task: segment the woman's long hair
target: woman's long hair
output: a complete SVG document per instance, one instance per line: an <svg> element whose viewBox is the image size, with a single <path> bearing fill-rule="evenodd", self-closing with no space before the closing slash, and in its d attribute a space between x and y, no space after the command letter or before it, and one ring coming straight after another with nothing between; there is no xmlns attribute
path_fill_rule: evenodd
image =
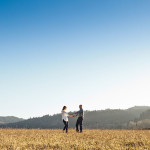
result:
<svg viewBox="0 0 150 150"><path fill-rule="evenodd" d="M62 110L64 110L68 107L65 106L64 105Z"/></svg>

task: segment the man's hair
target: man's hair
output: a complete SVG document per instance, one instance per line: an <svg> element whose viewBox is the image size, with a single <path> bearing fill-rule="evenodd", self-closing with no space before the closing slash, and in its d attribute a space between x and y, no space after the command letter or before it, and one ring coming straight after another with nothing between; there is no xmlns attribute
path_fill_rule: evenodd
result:
<svg viewBox="0 0 150 150"><path fill-rule="evenodd" d="M66 109L68 107L65 106L64 105L62 110Z"/></svg>

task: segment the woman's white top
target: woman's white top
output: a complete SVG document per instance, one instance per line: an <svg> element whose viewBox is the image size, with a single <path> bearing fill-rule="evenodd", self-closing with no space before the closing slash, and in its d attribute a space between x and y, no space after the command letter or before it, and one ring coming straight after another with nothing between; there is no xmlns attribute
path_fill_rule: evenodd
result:
<svg viewBox="0 0 150 150"><path fill-rule="evenodd" d="M62 115L62 120L67 121L68 121L68 118L69 114L63 110L61 111Z"/></svg>

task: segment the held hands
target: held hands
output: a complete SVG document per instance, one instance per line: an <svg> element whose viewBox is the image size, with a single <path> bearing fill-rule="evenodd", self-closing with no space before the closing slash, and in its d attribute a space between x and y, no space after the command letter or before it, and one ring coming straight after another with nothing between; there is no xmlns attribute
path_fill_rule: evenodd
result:
<svg viewBox="0 0 150 150"><path fill-rule="evenodd" d="M71 115L73 116L70 115L69 117L76 117L78 115Z"/></svg>
<svg viewBox="0 0 150 150"><path fill-rule="evenodd" d="M77 114L76 114L74 115L73 116L73 117L77 117Z"/></svg>
<svg viewBox="0 0 150 150"><path fill-rule="evenodd" d="M69 117L76 117L77 115L77 113L69 113Z"/></svg>

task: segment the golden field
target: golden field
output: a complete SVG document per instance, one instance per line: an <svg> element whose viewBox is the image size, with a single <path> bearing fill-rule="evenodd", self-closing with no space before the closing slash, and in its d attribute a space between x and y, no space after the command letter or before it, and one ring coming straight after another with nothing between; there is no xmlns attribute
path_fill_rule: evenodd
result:
<svg viewBox="0 0 150 150"><path fill-rule="evenodd" d="M99 130L101 129L86 130L85 129L83 133L76 133L75 130L71 129L68 134L64 133L62 133L62 130L58 130L38 129L0 129L0 150L35 150L33 149L42 150L50 150L48 149L65 150L98 150L150 150L150 131L148 130Z"/></svg>

